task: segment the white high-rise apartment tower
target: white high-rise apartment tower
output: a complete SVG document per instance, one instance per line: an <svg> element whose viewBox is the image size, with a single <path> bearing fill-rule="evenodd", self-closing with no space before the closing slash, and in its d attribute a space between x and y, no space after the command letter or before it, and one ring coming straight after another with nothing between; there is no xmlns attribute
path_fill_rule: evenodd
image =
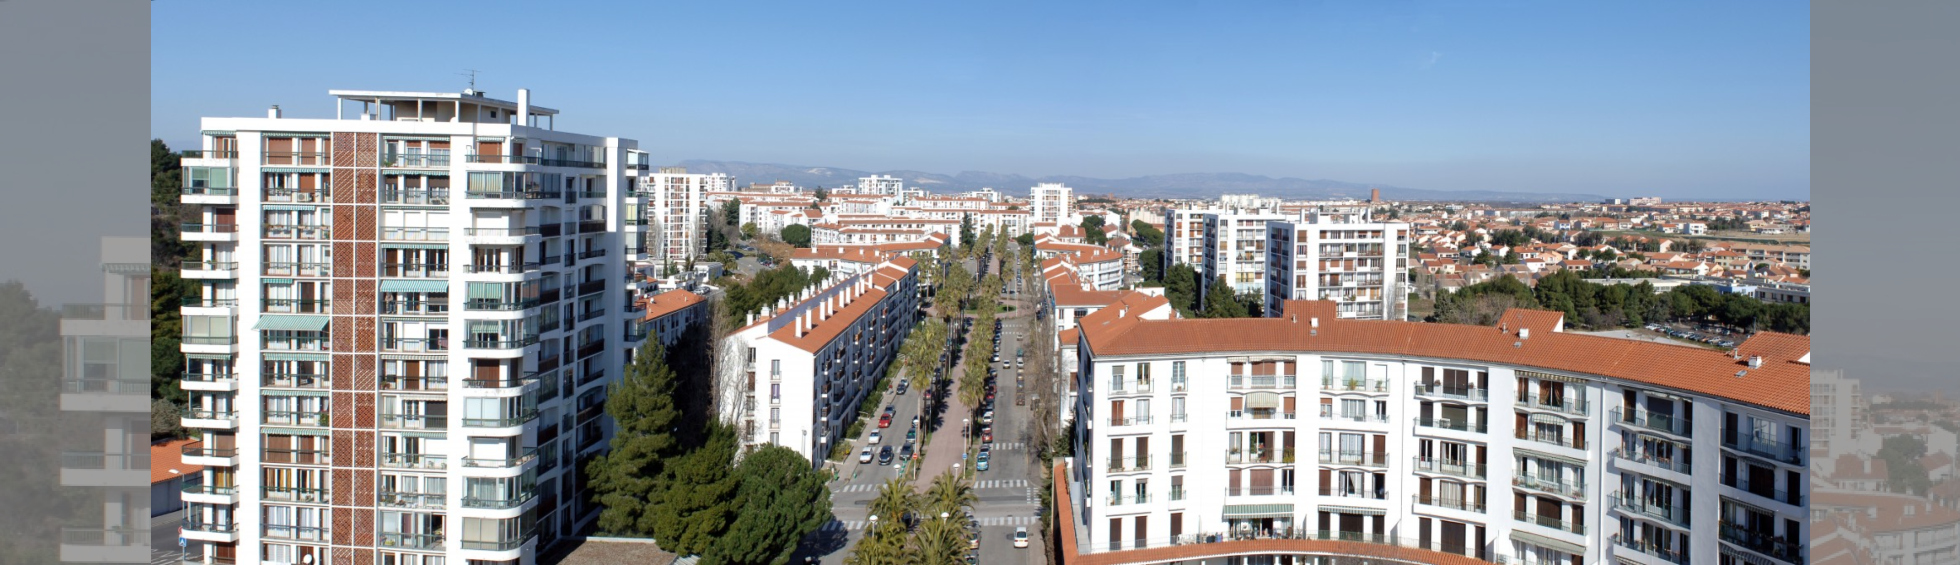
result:
<svg viewBox="0 0 1960 565"><path fill-rule="evenodd" d="M267 117L203 118L202 148L184 157L184 204L196 209L181 238L197 248L181 273L200 290L183 308L185 381L191 404L184 424L202 438L203 450L184 461L205 466L203 485L227 487L190 495L184 536L204 543L199 563L523 564L597 513L588 493L578 492L577 463L605 449L612 424L601 417L605 388L645 336L626 298L629 210L638 206L634 180L648 162L633 140L554 131L556 111L531 104L526 90L510 102L471 92L336 91L337 119L286 119L276 106Z"/></svg>
<svg viewBox="0 0 1960 565"><path fill-rule="evenodd" d="M1366 206L1349 207L1325 207L1307 212L1303 221L1279 221L1267 223L1267 251L1264 314L1269 317L1281 316L1287 300L1322 300L1336 303L1339 318L1406 320L1409 225L1405 223L1370 221Z"/></svg>
<svg viewBox="0 0 1960 565"><path fill-rule="evenodd" d="M1032 223L1053 223L1057 225L1073 223L1073 190L1062 183L1039 183L1031 189L1031 206L1033 213Z"/></svg>
<svg viewBox="0 0 1960 565"><path fill-rule="evenodd" d="M904 191L903 179L887 175L874 175L867 177L859 178L856 193L865 195L898 196Z"/></svg>
<svg viewBox="0 0 1960 565"><path fill-rule="evenodd" d="M647 225L645 246L652 262L679 264L706 252L707 232L718 219L719 210L711 209L706 198L708 192L723 192L733 185L733 178L721 173L704 174L690 173L683 167L660 167L656 171L639 177L639 190L649 201L643 216L635 215L628 218L642 218Z"/></svg>

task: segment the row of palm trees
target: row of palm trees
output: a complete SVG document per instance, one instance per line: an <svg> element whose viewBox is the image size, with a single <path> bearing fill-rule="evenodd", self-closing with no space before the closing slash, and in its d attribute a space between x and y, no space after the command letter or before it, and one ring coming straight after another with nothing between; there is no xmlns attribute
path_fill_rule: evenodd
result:
<svg viewBox="0 0 1960 565"><path fill-rule="evenodd" d="M896 477L882 484L879 493L869 504L870 522L865 536L853 549L845 562L850 565L957 565L963 563L969 547L967 513L977 501L970 480L949 470L935 477L924 493L917 493L905 476Z"/></svg>

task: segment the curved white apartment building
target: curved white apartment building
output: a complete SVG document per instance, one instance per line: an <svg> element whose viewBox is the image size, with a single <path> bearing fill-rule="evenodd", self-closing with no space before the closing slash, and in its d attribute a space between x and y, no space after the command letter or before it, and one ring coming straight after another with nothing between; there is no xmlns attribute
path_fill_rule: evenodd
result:
<svg viewBox="0 0 1960 565"><path fill-rule="evenodd" d="M1665 565L1805 563L1809 356L1808 337L1760 333L1730 353L1685 346L1563 333L1561 314L1512 309L1496 327L1341 319L1330 301L1289 301L1281 317L1225 320L1145 319L1124 309L1106 308L1079 320L1073 456L1055 470L1064 548L1072 563L1300 563L1309 557L1364 556L1387 562Z"/></svg>

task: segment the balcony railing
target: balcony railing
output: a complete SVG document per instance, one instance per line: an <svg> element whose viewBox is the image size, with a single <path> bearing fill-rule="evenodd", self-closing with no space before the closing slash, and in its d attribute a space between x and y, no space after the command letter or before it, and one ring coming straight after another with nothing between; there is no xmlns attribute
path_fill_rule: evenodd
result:
<svg viewBox="0 0 1960 565"><path fill-rule="evenodd" d="M328 426L328 414L324 411L300 411L266 410L262 412L262 423L268 425L315 427Z"/></svg>
<svg viewBox="0 0 1960 565"><path fill-rule="evenodd" d="M1372 414L1364 412L1360 413L1338 413L1332 410L1330 405L1322 405L1323 409L1320 415L1322 419L1341 421L1369 423L1379 423L1386 422L1387 418L1385 414Z"/></svg>
<svg viewBox="0 0 1960 565"><path fill-rule="evenodd" d="M1293 463L1295 459L1294 450L1286 448L1249 450L1229 450L1226 456L1226 464Z"/></svg>
<svg viewBox="0 0 1960 565"><path fill-rule="evenodd" d="M1513 475L1513 485L1566 497L1571 499L1584 500L1586 496L1585 484L1569 483L1552 479L1546 479L1527 474L1527 475Z"/></svg>
<svg viewBox="0 0 1960 565"><path fill-rule="evenodd" d="M129 470L133 471L148 470L150 466L150 457L148 453L134 454L115 454L100 452L71 451L62 453L62 468L80 470Z"/></svg>
<svg viewBox="0 0 1960 565"><path fill-rule="evenodd" d="M1319 451L1319 463L1326 464L1349 465L1387 468L1388 454L1384 452L1342 451Z"/></svg>
<svg viewBox="0 0 1960 565"><path fill-rule="evenodd" d="M1389 387L1388 382L1384 380L1345 379L1322 378L1321 390L1341 392L1359 391L1364 392L1387 392Z"/></svg>
<svg viewBox="0 0 1960 565"><path fill-rule="evenodd" d="M227 534L236 532L236 523L232 522L211 521L198 519L186 519L181 524L182 528L187 531L191 531L208 533Z"/></svg>
<svg viewBox="0 0 1960 565"><path fill-rule="evenodd" d="M64 394L97 394L130 395L142 394L150 384L143 381L111 379L67 379L62 382Z"/></svg>
<svg viewBox="0 0 1960 565"><path fill-rule="evenodd" d="M503 509L514 508L522 505L535 498L535 492L528 492L518 493L510 497L477 497L465 496L462 501L464 507L471 508Z"/></svg>
<svg viewBox="0 0 1960 565"><path fill-rule="evenodd" d="M1528 409L1547 411L1573 415L1584 415L1589 414L1589 403L1585 398L1574 396L1542 396L1535 394L1520 395L1517 402L1520 407Z"/></svg>
<svg viewBox="0 0 1960 565"><path fill-rule="evenodd" d="M377 493L378 504L384 506L406 508L442 508L446 503L446 495L441 493L391 492L383 491Z"/></svg>
<svg viewBox="0 0 1960 565"><path fill-rule="evenodd" d="M503 299L494 299L476 298L467 300L465 304L466 310L479 311L508 311L521 310L535 307L539 305L539 300L535 298Z"/></svg>
<svg viewBox="0 0 1960 565"><path fill-rule="evenodd" d="M237 225L230 223L217 224L195 223L184 223L181 227L181 233L237 233Z"/></svg>
<svg viewBox="0 0 1960 565"><path fill-rule="evenodd" d="M385 351L398 352L447 351L449 346L447 338L381 338L380 348Z"/></svg>
<svg viewBox="0 0 1960 565"><path fill-rule="evenodd" d="M380 375L380 383L383 390L400 391L443 391L448 390L448 377L385 375Z"/></svg>
<svg viewBox="0 0 1960 565"><path fill-rule="evenodd" d="M180 150L180 157L195 159L201 158L216 159L235 159L239 156L239 152L235 150L188 150Z"/></svg>
<svg viewBox="0 0 1960 565"><path fill-rule="evenodd" d="M1475 433L1487 433L1489 427L1484 423L1471 421L1467 419L1437 418L1416 418L1415 422L1418 427L1434 428Z"/></svg>
<svg viewBox="0 0 1960 565"><path fill-rule="evenodd" d="M1755 485L1738 479L1737 475L1727 474L1721 474L1718 479L1722 485L1738 489L1759 497L1796 506L1803 506L1803 491L1788 491L1774 488L1774 482L1767 485Z"/></svg>
<svg viewBox="0 0 1960 565"><path fill-rule="evenodd" d="M1518 429L1515 434L1516 438L1563 447L1584 450L1586 445L1584 438L1576 435L1570 436L1562 434L1545 433L1527 429Z"/></svg>
<svg viewBox="0 0 1960 565"><path fill-rule="evenodd" d="M1169 457L1170 461L1169 466L1173 469L1182 468L1186 466L1187 452L1172 452Z"/></svg>
<svg viewBox="0 0 1960 565"><path fill-rule="evenodd" d="M386 429L433 430L442 430L447 429L447 416L440 417L424 414L400 414L383 412L377 415L379 427Z"/></svg>
<svg viewBox="0 0 1960 565"><path fill-rule="evenodd" d="M527 448L507 458L489 458L465 457L463 461L464 467L491 468L507 468L520 466L535 460L538 454L537 448Z"/></svg>
<svg viewBox="0 0 1960 565"><path fill-rule="evenodd" d="M1533 514L1525 511L1514 511L1514 517L1516 521L1568 532L1581 535L1586 533L1586 524Z"/></svg>
<svg viewBox="0 0 1960 565"><path fill-rule="evenodd" d="M1665 414L1655 413L1639 409L1628 410L1624 407L1614 407L1611 412L1611 417L1616 421L1626 424L1683 437L1691 437L1693 429L1690 421L1681 417Z"/></svg>
<svg viewBox="0 0 1960 565"><path fill-rule="evenodd" d="M332 499L325 488L315 487L297 487L269 485L262 487L262 497L266 500L288 502L315 503L326 503Z"/></svg>
<svg viewBox="0 0 1960 565"><path fill-rule="evenodd" d="M238 449L234 448L225 448L205 447L200 444L197 446L186 446L182 448L182 455L186 457L198 457L227 458L236 457L238 453Z"/></svg>
<svg viewBox="0 0 1960 565"><path fill-rule="evenodd" d="M518 549L530 541L533 536L534 532L526 532L512 538L500 540L470 540L466 539L461 542L461 549L481 551L508 551Z"/></svg>
<svg viewBox="0 0 1960 565"><path fill-rule="evenodd" d="M179 264L182 271L229 271L237 269L239 262L231 261L224 262L206 261L186 261ZM191 304L185 304L185 306L194 306Z"/></svg>
<svg viewBox="0 0 1960 565"><path fill-rule="evenodd" d="M1653 503L1636 496L1630 496L1621 492L1616 492L1611 495L1612 506L1626 513L1659 519L1679 526L1686 527L1690 526L1690 515L1686 508Z"/></svg>
<svg viewBox="0 0 1960 565"><path fill-rule="evenodd" d="M1112 418L1108 421L1111 426L1120 426L1147 425L1151 423L1153 418L1149 416L1136 416L1138 417L1116 418Z"/></svg>
<svg viewBox="0 0 1960 565"><path fill-rule="evenodd" d="M1778 462L1794 465L1804 465L1804 455L1803 450L1784 442L1755 436L1747 434L1736 434L1732 437L1725 437L1723 444L1726 448L1754 455L1771 459Z"/></svg>
<svg viewBox="0 0 1960 565"><path fill-rule="evenodd" d="M69 528L63 527L61 531L61 544L72 546L111 547L146 547L152 544L150 529L101 529Z"/></svg>
<svg viewBox="0 0 1960 565"><path fill-rule="evenodd" d="M515 426L527 423L536 419L538 412L534 409L528 409L518 414L497 418L463 418L463 427L480 428L502 428Z"/></svg>
<svg viewBox="0 0 1960 565"><path fill-rule="evenodd" d="M1266 486L1244 486L1236 488L1227 487L1224 491L1226 496L1259 496L1290 495L1294 494L1294 488L1290 486L1268 485Z"/></svg>
<svg viewBox="0 0 1960 565"><path fill-rule="evenodd" d="M323 240L330 239L332 234L332 227L327 225L285 225L265 224L262 229L262 236L266 239L299 240Z"/></svg>
<svg viewBox="0 0 1960 565"><path fill-rule="evenodd" d="M1639 453L1627 448L1623 447L1612 450L1612 454L1621 459L1653 466L1690 476L1692 472L1690 461L1685 457L1679 456L1663 458L1646 453Z"/></svg>
<svg viewBox="0 0 1960 565"><path fill-rule="evenodd" d="M441 315L449 312L449 307L447 301L411 300L384 300L379 303L379 313L386 315Z"/></svg>
<svg viewBox="0 0 1960 565"><path fill-rule="evenodd" d="M1482 479L1487 478L1487 466L1483 464L1470 464L1463 460L1452 460L1418 456L1413 459L1417 471L1455 476L1467 478Z"/></svg>
<svg viewBox="0 0 1960 565"><path fill-rule="evenodd" d="M1239 390L1250 389L1256 390L1263 389L1284 389L1289 390L1297 387L1297 377L1293 375L1231 375L1229 379L1230 388Z"/></svg>
<svg viewBox="0 0 1960 565"><path fill-rule="evenodd" d="M1776 559L1795 564L1805 563L1804 541L1792 539L1788 536L1778 536L1768 532L1750 530L1728 521L1722 521L1718 530L1721 540Z"/></svg>
<svg viewBox="0 0 1960 565"><path fill-rule="evenodd" d="M1446 386L1438 383L1417 383L1415 387L1417 395L1478 402L1488 401L1488 390L1482 388Z"/></svg>
<svg viewBox="0 0 1960 565"><path fill-rule="evenodd" d="M518 274L539 269L541 264L537 262L527 263L490 263L465 265L465 271L471 273L485 273ZM551 299L545 299L546 302L555 301L555 296Z"/></svg>
<svg viewBox="0 0 1960 565"><path fill-rule="evenodd" d="M512 339L501 339L501 336L492 336L488 339L479 339L473 338L465 341L465 347L475 349L520 349L537 343L539 338L535 336L528 336Z"/></svg>
<svg viewBox="0 0 1960 565"><path fill-rule="evenodd" d="M381 532L380 537L380 545L384 547L417 550L443 550L444 539L441 535L433 534L414 534Z"/></svg>
<svg viewBox="0 0 1960 565"><path fill-rule="evenodd" d="M451 156L448 152L428 153L407 152L409 153L383 153L381 157L381 167L426 168L446 167L450 166Z"/></svg>
<svg viewBox="0 0 1960 565"><path fill-rule="evenodd" d="M299 189L284 187L266 187L263 191L264 199L268 202L326 202L330 195L329 189L325 187L314 189Z"/></svg>
<svg viewBox="0 0 1960 565"><path fill-rule="evenodd" d="M381 466L389 468L414 469L447 469L447 456L418 453L384 453L380 454Z"/></svg>
<svg viewBox="0 0 1960 565"><path fill-rule="evenodd" d="M329 539L328 529L321 527L311 527L268 524L263 527L262 534L265 538L301 541L324 541Z"/></svg>
<svg viewBox="0 0 1960 565"><path fill-rule="evenodd" d="M62 320L115 321L148 321L151 317L150 303L110 304L71 304L62 305Z"/></svg>
<svg viewBox="0 0 1960 565"><path fill-rule="evenodd" d="M445 263L425 263L385 263L381 265L381 276L386 277L415 278L446 278L450 271L449 265Z"/></svg>
<svg viewBox="0 0 1960 565"><path fill-rule="evenodd" d="M475 227L465 228L465 235L475 237L516 237L536 235L540 235L540 228L536 226L526 227L505 227L501 228L481 227Z"/></svg>
<svg viewBox="0 0 1960 565"><path fill-rule="evenodd" d="M235 421L238 413L234 410L217 410L202 408L190 408L185 413L185 419L204 420Z"/></svg>
<svg viewBox="0 0 1960 565"><path fill-rule="evenodd" d="M449 230L445 227L382 227L381 232L381 239L392 241L447 241L449 237Z"/></svg>
<svg viewBox="0 0 1960 565"><path fill-rule="evenodd" d="M450 201L450 192L448 188L425 189L383 187L380 192L380 203L385 204L416 205L448 205Z"/></svg>
<svg viewBox="0 0 1960 565"><path fill-rule="evenodd" d="M328 465L331 456L329 451L322 449L309 450L287 449L274 449L268 448L261 451L264 462L273 463L315 465Z"/></svg>
<svg viewBox="0 0 1960 565"><path fill-rule="evenodd" d="M181 188L181 194L188 196L236 196L239 192L236 187L186 186Z"/></svg>
<svg viewBox="0 0 1960 565"><path fill-rule="evenodd" d="M317 314L332 313L332 301L328 299L276 299L268 298L261 300L262 311L266 313L294 313Z"/></svg>
<svg viewBox="0 0 1960 565"><path fill-rule="evenodd" d="M1667 547L1644 540L1636 540L1624 537L1617 533L1610 536L1610 540L1613 545L1641 553L1680 565L1688 565L1689 559L1685 549L1676 547Z"/></svg>
<svg viewBox="0 0 1960 565"><path fill-rule="evenodd" d="M1366 488L1355 488L1351 489L1334 486L1322 486L1316 491L1319 496L1346 498L1354 498L1374 500L1386 500L1386 489L1371 490Z"/></svg>
<svg viewBox="0 0 1960 565"><path fill-rule="evenodd" d="M1425 496L1419 494L1411 496L1415 504L1481 513L1484 513L1486 509L1485 505L1476 501L1458 498L1435 496Z"/></svg>
<svg viewBox="0 0 1960 565"><path fill-rule="evenodd" d="M325 262L265 262L263 266L263 274L271 276L302 276L317 277L332 276L332 264Z"/></svg>
<svg viewBox="0 0 1960 565"><path fill-rule="evenodd" d="M320 166L329 164L330 152L272 151L262 151L263 165L309 165Z"/></svg>

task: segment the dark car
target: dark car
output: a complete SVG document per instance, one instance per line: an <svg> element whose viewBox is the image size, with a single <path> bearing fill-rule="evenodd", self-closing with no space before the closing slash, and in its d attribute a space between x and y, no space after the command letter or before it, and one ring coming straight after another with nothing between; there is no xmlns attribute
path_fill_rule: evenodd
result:
<svg viewBox="0 0 1960 565"><path fill-rule="evenodd" d="M908 441L899 451L899 458L903 460L908 460L913 458L914 452L914 444Z"/></svg>
<svg viewBox="0 0 1960 565"><path fill-rule="evenodd" d="M897 389L897 394L902 395L906 394L909 389L909 380L899 382Z"/></svg>
<svg viewBox="0 0 1960 565"><path fill-rule="evenodd" d="M894 460L894 450L889 446L885 446L878 452L878 460L880 465L888 465Z"/></svg>

